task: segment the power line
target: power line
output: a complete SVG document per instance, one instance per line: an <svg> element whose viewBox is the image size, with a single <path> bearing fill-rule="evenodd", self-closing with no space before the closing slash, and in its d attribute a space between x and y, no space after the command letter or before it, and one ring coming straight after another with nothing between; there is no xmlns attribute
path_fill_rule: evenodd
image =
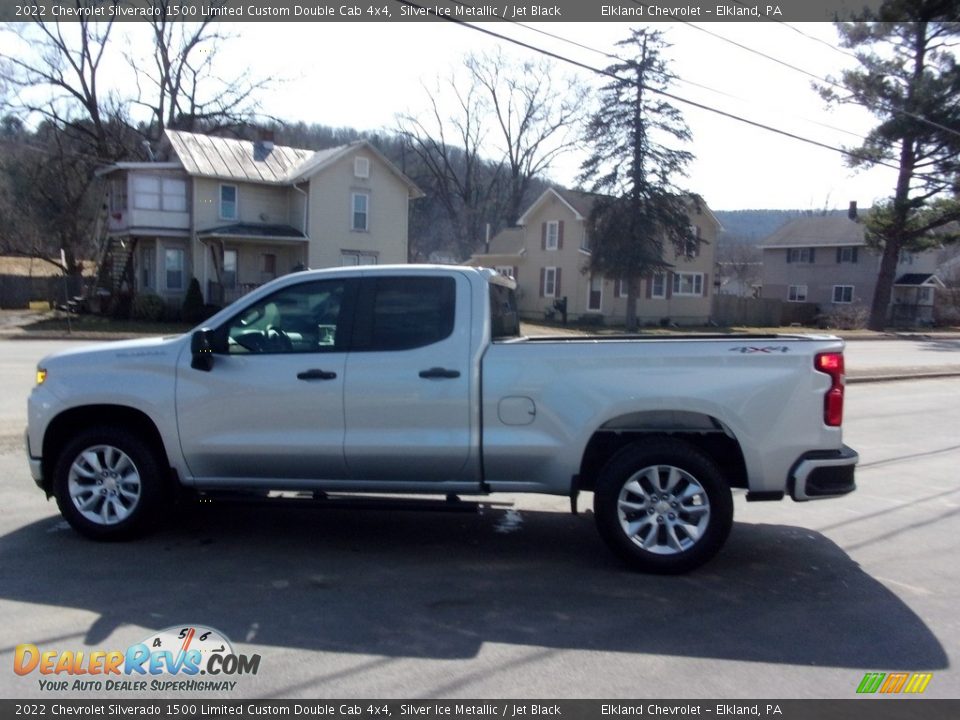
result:
<svg viewBox="0 0 960 720"><path fill-rule="evenodd" d="M598 49L570 39L524 23L516 20L510 20L511 23L528 30L619 62L627 64L627 60L615 54ZM704 84L693 81L669 72L666 77L697 88L741 102L748 103L753 102L746 99ZM862 142L866 140L863 135L849 130L798 115L794 115L795 118L817 126L854 137ZM465 5L458 0L450 0L459 5Z"/></svg>
<svg viewBox="0 0 960 720"><path fill-rule="evenodd" d="M866 155L808 138L694 101L676 95L659 89L643 86L644 89L672 100L694 107L802 142L861 160L870 160L875 164L898 170L898 166L871 158ZM444 20L513 44L600 75L610 77L624 83L626 79L607 70L601 69L551 51L470 23L451 16L435 13L432 9L419 5L411 0L393 0L398 3L422 10ZM463 4L456 0L452 0L458 4Z"/></svg>
<svg viewBox="0 0 960 720"><path fill-rule="evenodd" d="M838 53L854 59L859 59L856 54L840 48L835 45L815 36L809 34L790 24L785 21L776 21L780 24L796 33L813 41L823 45Z"/></svg>
<svg viewBox="0 0 960 720"><path fill-rule="evenodd" d="M683 21L683 24L730 44L819 81L842 90L848 90L845 86L828 78L824 78L811 72L765 53L723 36L687 21ZM960 131L941 124L909 111L884 103L878 103L882 109L888 112L901 114L938 129L960 137ZM872 109L861 101L854 99L854 103L868 109ZM631 0L636 4L640 4L639 0Z"/></svg>

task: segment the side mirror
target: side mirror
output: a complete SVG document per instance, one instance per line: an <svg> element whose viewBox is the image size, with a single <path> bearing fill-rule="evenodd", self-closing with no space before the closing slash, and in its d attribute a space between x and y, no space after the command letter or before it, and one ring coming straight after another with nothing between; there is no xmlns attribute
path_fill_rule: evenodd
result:
<svg viewBox="0 0 960 720"><path fill-rule="evenodd" d="M191 338L191 351L192 355L191 368L208 372L213 368L213 354L211 340L213 331L208 328L203 328L194 332Z"/></svg>

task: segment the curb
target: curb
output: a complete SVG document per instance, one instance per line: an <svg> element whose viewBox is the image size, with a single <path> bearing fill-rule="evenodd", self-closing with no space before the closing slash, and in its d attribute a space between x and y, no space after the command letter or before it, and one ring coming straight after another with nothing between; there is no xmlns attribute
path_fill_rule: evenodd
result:
<svg viewBox="0 0 960 720"><path fill-rule="evenodd" d="M891 372L890 374L876 375L846 376L846 384L874 383L924 379L937 379L955 377L960 377L960 369L954 370L923 372L919 372L910 374L899 372Z"/></svg>

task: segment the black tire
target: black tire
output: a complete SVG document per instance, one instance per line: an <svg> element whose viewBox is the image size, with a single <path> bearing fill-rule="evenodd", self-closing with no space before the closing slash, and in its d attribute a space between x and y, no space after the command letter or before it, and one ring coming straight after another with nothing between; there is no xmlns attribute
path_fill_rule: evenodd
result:
<svg viewBox="0 0 960 720"><path fill-rule="evenodd" d="M61 514L76 531L87 537L98 540L124 540L143 534L153 526L170 498L155 450L137 434L121 427L99 426L81 432L63 447L55 465L53 489Z"/></svg>
<svg viewBox="0 0 960 720"><path fill-rule="evenodd" d="M670 438L658 438L628 446L612 457L598 476L594 497L595 518L599 532L610 548L632 568L649 573L670 574L686 572L703 564L717 553L729 535L733 519L733 503L729 486L712 460L690 443Z"/></svg>

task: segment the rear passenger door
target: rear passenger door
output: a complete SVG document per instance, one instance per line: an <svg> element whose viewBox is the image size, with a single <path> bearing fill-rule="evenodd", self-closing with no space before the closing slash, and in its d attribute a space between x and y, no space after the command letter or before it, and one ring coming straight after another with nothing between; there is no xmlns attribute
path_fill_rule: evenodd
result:
<svg viewBox="0 0 960 720"><path fill-rule="evenodd" d="M366 480L393 480L414 482L459 481L477 478L471 459L470 358L470 297L468 279L459 275L410 275L364 277L359 294L351 352L347 360L345 387L345 455L350 477Z"/></svg>

